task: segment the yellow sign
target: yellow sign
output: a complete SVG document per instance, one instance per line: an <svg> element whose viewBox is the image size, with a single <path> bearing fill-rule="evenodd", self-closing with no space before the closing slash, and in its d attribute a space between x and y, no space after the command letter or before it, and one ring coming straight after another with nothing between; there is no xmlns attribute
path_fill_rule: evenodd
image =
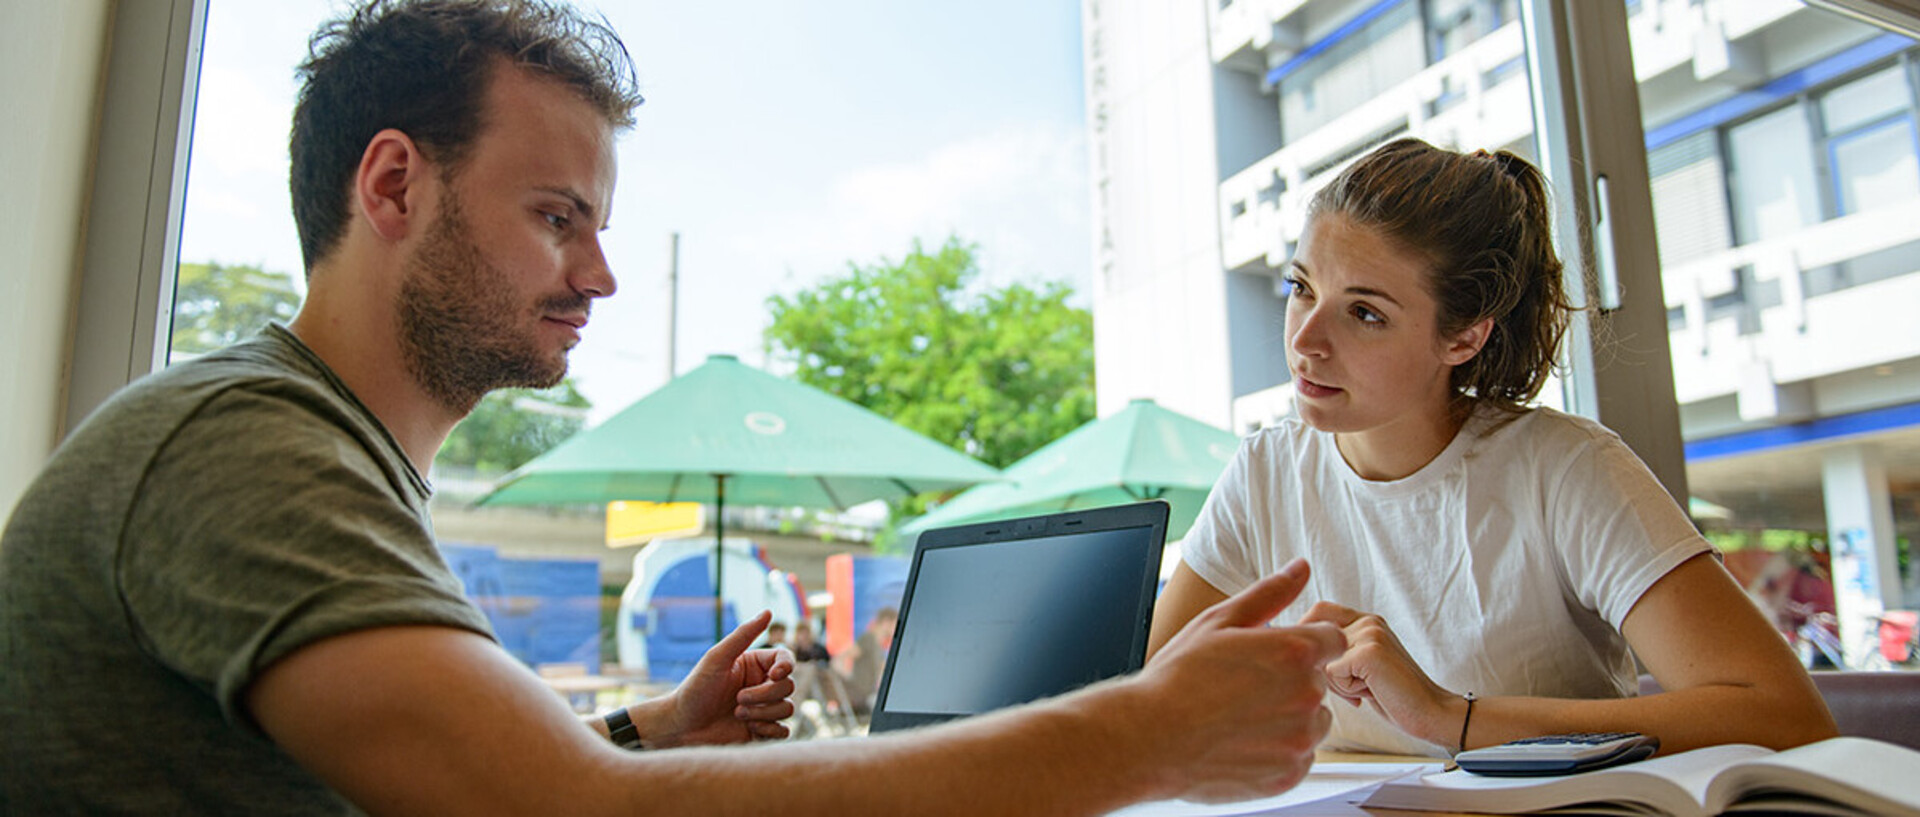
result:
<svg viewBox="0 0 1920 817"><path fill-rule="evenodd" d="M608 547L624 547L640 545L663 536L697 533L704 527L702 504L689 502L663 503L632 501L608 502L606 518L606 543Z"/></svg>

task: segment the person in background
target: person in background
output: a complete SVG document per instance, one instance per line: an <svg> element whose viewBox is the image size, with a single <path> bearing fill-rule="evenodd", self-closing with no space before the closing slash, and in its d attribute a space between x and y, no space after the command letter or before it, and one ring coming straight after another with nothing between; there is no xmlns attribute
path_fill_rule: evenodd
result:
<svg viewBox="0 0 1920 817"><path fill-rule="evenodd" d="M1747 589L1762 609L1770 614L1776 626L1805 666L1813 670L1838 668L1831 653L1839 643L1834 592L1831 576L1810 550L1790 547L1768 553L1761 570L1748 582Z"/></svg>
<svg viewBox="0 0 1920 817"><path fill-rule="evenodd" d="M673 693L582 721L537 675L503 649L437 550L427 509L429 465L448 433L491 389L558 383L595 303L617 287L601 242L614 198L614 141L639 102L631 61L613 30L562 5L538 0L371 0L319 30L303 67L290 147L293 211L307 268L308 293L293 323L142 379L113 396L65 440L13 510L0 545L0 813L456 814L1100 814L1137 800L1179 797L1214 800L1276 793L1300 781L1328 724L1321 667L1345 646L1337 627L1264 627L1308 580L1304 568L1282 573L1203 613L1142 673L1053 699L932 728L863 740L741 748L681 749L785 737L794 660L784 649L748 651L771 620L764 612L718 642Z"/></svg>
<svg viewBox="0 0 1920 817"><path fill-rule="evenodd" d="M1570 311L1553 245L1547 186L1538 170L1510 152L1462 154L1403 138L1365 154L1316 194L1286 274L1285 349L1295 392L1295 415L1247 437L1210 495L1154 614L1149 650L1154 657L1202 610L1301 557L1314 566L1313 580L1290 609L1290 618L1342 627L1349 648L1326 668L1335 716L1328 743L1331 748L1435 755L1552 733L1638 731L1659 737L1664 753L1731 741L1785 748L1831 736L1835 725L1805 672L1659 482L1616 434L1589 420L1529 405L1550 373ZM1636 655L1666 692L1637 699Z"/></svg>
<svg viewBox="0 0 1920 817"><path fill-rule="evenodd" d="M830 656L825 646L815 639L811 624L803 620L794 626L791 650L797 662L825 662L830 660Z"/></svg>
<svg viewBox="0 0 1920 817"><path fill-rule="evenodd" d="M877 610L868 625L854 643L833 658L833 666L843 679L855 713L862 716L870 714L885 666L887 653L891 648L898 619L897 608L886 606Z"/></svg>
<svg viewBox="0 0 1920 817"><path fill-rule="evenodd" d="M815 639L811 623L803 619L794 626L791 649L797 663L792 676L795 684L793 699L800 705L809 700L816 701L824 713L831 715L844 715L850 724L853 717L853 704L841 675L832 667L826 646Z"/></svg>
<svg viewBox="0 0 1920 817"><path fill-rule="evenodd" d="M773 622L767 626L764 638L756 647L756 649L769 649L786 646L786 624L779 622Z"/></svg>

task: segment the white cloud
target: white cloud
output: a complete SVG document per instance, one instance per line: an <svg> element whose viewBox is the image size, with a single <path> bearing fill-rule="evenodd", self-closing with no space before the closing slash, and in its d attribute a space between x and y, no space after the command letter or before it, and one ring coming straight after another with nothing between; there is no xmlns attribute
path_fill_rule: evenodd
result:
<svg viewBox="0 0 1920 817"><path fill-rule="evenodd" d="M1090 277L1088 195L1084 137L1076 128L1041 123L1027 128L1003 130L943 145L919 160L858 168L838 177L820 202L764 220L769 233L742 241L778 255L781 269L792 269L799 279L788 286L804 286L812 277L839 272L847 260L863 263L904 255L914 238L935 246L952 233L981 245L983 270L992 285L1032 279L1066 280L1081 288Z"/></svg>
<svg viewBox="0 0 1920 817"><path fill-rule="evenodd" d="M760 333L768 317L763 302L771 294L792 292L844 270L849 261L863 264L902 257L916 238L933 248L953 233L979 245L984 285L1001 286L1017 281L1063 280L1083 292L1090 278L1089 197L1083 134L1074 126L1040 123L946 143L914 161L870 165L842 173L821 192L780 189L758 203L746 202L716 230L689 233L683 246L678 355L682 372L698 365L710 353L733 353L752 365L763 365ZM576 369L600 419L658 386L665 363L653 354L664 317L664 276L635 269L622 279L622 294L596 312L596 329L605 313L607 329L575 354Z"/></svg>
<svg viewBox="0 0 1920 817"><path fill-rule="evenodd" d="M284 82L267 83L260 72L246 72L225 66L206 66L200 75L199 100L195 117L195 154L218 155L220 172L240 178L258 173L276 175L283 183L287 165L287 143L292 107Z"/></svg>
<svg viewBox="0 0 1920 817"><path fill-rule="evenodd" d="M904 237L916 236L936 242L951 230L980 243L995 268L990 274L1085 280L1086 272L1087 183L1084 137L1077 129L1045 126L1006 131L944 146L919 162L860 169L843 177L832 191L832 207L845 215L839 221L850 237L898 247L891 254L904 251Z"/></svg>

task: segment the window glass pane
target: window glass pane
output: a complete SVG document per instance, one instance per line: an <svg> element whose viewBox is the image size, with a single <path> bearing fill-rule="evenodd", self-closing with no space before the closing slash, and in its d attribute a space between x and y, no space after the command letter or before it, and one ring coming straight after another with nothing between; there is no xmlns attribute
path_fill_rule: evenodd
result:
<svg viewBox="0 0 1920 817"><path fill-rule="evenodd" d="M293 67L305 53L307 38L330 11L324 3L283 1L270 4L210 2L196 106L170 348L174 363L251 336L269 321L289 321L306 289L288 195L288 135L295 89Z"/></svg>
<svg viewBox="0 0 1920 817"><path fill-rule="evenodd" d="M611 550L597 510L472 509L465 501L554 437L547 430L607 418L716 353L784 375L821 368L772 339L769 301L853 277L888 279L914 269L913 303L952 321L913 335L925 322L893 321L894 333L866 335L850 344L878 356L957 351L998 375L988 391L1025 394L1013 382L1034 383L1052 411L1038 422L1005 399L1007 420L981 424L1009 452L1090 419L1090 339L1083 326L1092 270L1089 122L1099 91L1082 77L1082 19L1079 3L881 3L823 14L818 6L777 3L744 15L724 4L565 0L610 22L628 45L647 101L615 144L619 166L610 227L597 238L620 292L595 304L586 340L570 354L569 382L544 393L491 395L453 431L433 468L435 526L443 537L511 551L597 558L611 587L632 573L632 552ZM212 0L189 179L173 347L183 356L216 347L288 317L303 288L300 251L289 206L287 145L298 63L319 23L358 4L338 0ZM786 509L730 508L727 528L768 547L768 559L823 591L823 557L872 538L887 511L868 505L850 516L785 515ZM1211 166L1209 131L1192 125L1203 96L1163 92L1114 100L1112 117L1173 123L1153 139L1204 147L1175 171ZM1204 187L1127 211L1108 234L1129 249L1134 219L1178 226L1212 216L1214 178ZM1167 165L1140 157L1158 144L1114 141L1099 158L1099 167L1136 171L1120 185L1162 196ZM1041 343L959 344L948 328L980 315L1048 335ZM810 319L871 292L851 286L822 296ZM1277 107L1256 95L1257 106L1277 138ZM964 445L951 424L927 435ZM507 240L476 236L483 255ZM780 83L766 83L767 66L779 66ZM947 406L947 418L978 411Z"/></svg>
<svg viewBox="0 0 1920 817"><path fill-rule="evenodd" d="M1789 232L1820 220L1820 209L1812 159L1811 134L1803 109L1791 106L1730 129L1728 136L1730 158L1735 176L1732 192L1738 240L1744 244Z"/></svg>
<svg viewBox="0 0 1920 817"><path fill-rule="evenodd" d="M1838 135L1893 112L1904 110L1909 107L1911 96L1906 82L1904 69L1900 66L1892 66L1859 80L1847 84L1825 95L1820 103L1824 126L1829 135Z"/></svg>
<svg viewBox="0 0 1920 817"><path fill-rule="evenodd" d="M1840 629L1848 662L1866 662L1875 624L1866 611L1879 607L1920 607L1920 575L1911 545L1920 528L1920 400L1920 340L1909 329L1920 293L1920 177L1912 93L1916 41L1810 6L1749 0L1640 0L1628 22L1634 43L1674 374L1696 521L1726 555L1726 565L1798 643L1812 639L1802 627ZM1856 424L1883 418L1870 432ZM1850 547L1829 547L1838 536Z"/></svg>
<svg viewBox="0 0 1920 817"><path fill-rule="evenodd" d="M1920 194L1920 163L1916 163L1914 123L1912 119L1902 118L1836 141L1833 146L1833 165L1841 215L1893 205Z"/></svg>

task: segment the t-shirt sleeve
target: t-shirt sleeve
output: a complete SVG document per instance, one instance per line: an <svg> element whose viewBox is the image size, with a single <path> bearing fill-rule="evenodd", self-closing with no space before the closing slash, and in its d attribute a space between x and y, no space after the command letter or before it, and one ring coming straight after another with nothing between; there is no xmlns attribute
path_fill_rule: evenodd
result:
<svg viewBox="0 0 1920 817"><path fill-rule="evenodd" d="M1712 548L1649 469L1616 435L1596 434L1570 462L1550 496L1550 515L1571 585L1582 605L1597 612L1617 630L1642 595L1674 567Z"/></svg>
<svg viewBox="0 0 1920 817"><path fill-rule="evenodd" d="M457 579L447 570L428 529L366 442L325 417L327 408L277 394L232 390L211 401L166 443L149 468L115 560L116 579L131 625L155 658L213 694L229 722L255 728L239 698L261 670L302 647L331 636L378 626L445 625L493 636L484 615L464 598Z"/></svg>
<svg viewBox="0 0 1920 817"><path fill-rule="evenodd" d="M1191 529L1181 544L1181 558L1201 579L1230 596L1261 578L1255 554L1256 537L1252 535L1250 473L1255 458L1260 456L1259 434L1243 439L1234 456L1215 483Z"/></svg>

